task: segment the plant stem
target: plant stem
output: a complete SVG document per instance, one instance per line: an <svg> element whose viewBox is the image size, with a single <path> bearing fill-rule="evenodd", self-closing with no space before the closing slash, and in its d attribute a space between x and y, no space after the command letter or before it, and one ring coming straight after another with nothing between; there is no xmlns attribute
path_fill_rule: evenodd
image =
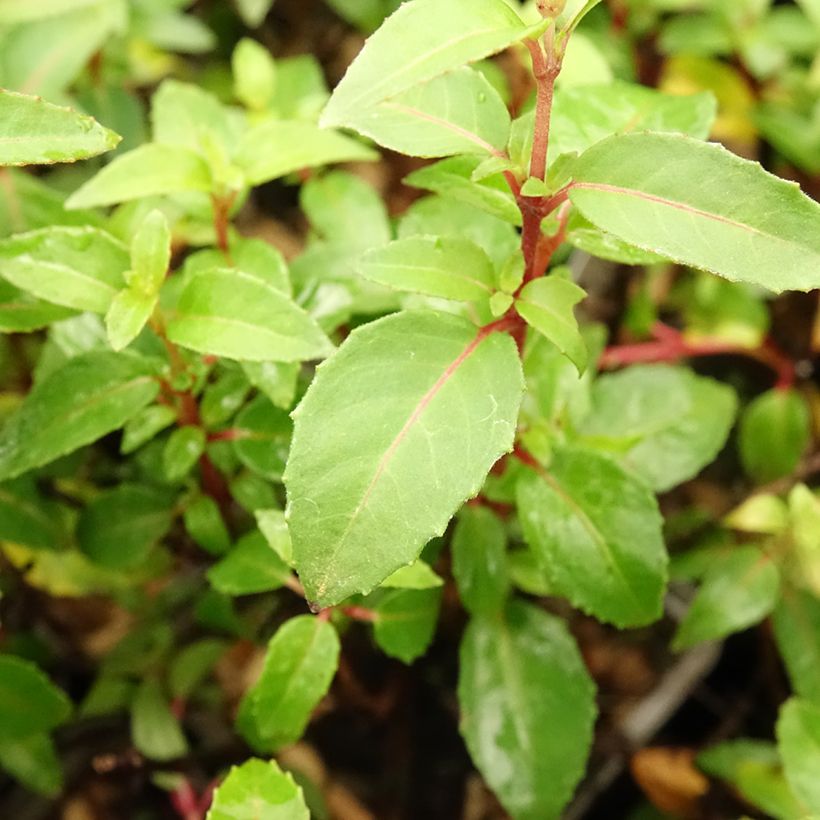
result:
<svg viewBox="0 0 820 820"><path fill-rule="evenodd" d="M216 243L218 248L224 255L227 261L232 264L229 242L230 214L230 210L236 198L236 194L232 193L224 196L219 196L215 194L211 195L213 214L213 222L216 235Z"/></svg>
<svg viewBox="0 0 820 820"><path fill-rule="evenodd" d="M555 84L561 65L561 60L556 58L553 46L554 24L545 36L548 44L546 54L540 41L527 40L526 44L532 56L533 74L536 81L536 102L535 121L530 169L530 176L545 181L546 177L551 118Z"/></svg>

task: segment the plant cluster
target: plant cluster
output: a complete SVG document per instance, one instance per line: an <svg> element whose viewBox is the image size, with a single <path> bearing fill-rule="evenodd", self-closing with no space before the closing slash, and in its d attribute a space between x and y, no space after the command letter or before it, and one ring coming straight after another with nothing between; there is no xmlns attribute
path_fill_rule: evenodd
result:
<svg viewBox="0 0 820 820"><path fill-rule="evenodd" d="M596 729L596 686L564 614L574 609L623 631L661 620L670 579L695 594L672 639L675 652L769 621L794 693L780 709L775 741L734 740L703 752L698 764L774 818L820 815L820 498L807 483L817 470L811 408L800 369L770 338L766 295L820 287L820 207L796 185L708 140L732 113L720 100L748 73L762 100L748 115L782 157L810 176L819 169L818 3L693 2L696 13L669 17L667 2L428 0L328 3L370 36L331 94L313 56L278 58L249 36L231 44L230 68L192 78L178 55L207 53L219 39L184 0L5 0L0 10L0 133L0 165L56 168L0 170L0 309L4 423L0 439L0 524L5 622L0 644L0 766L28 788L55 797L63 786L55 729L109 715L130 714L130 739L181 816L227 820L251 815L286 820L328 816L315 784L271 759L300 739L337 673L348 634L365 628L385 655L410 665L430 647L443 604L463 611L457 692L461 734L477 770L515 820L559 818L585 772ZM117 611L120 633L86 641L86 679L64 692L61 648L30 610L54 599L88 600ZM273 243L241 231L243 213L271 182L294 187L311 230L305 247L288 261ZM728 446L746 474L727 511L709 514L690 503L664 521L657 498L696 477ZM580 263L591 258L637 269L618 345L590 315ZM190 773L218 779L233 759L197 763L196 707L222 714L250 759L232 770L212 796ZM380 159L379 147L418 160L405 182L421 195L397 217L357 170ZM732 382L703 375L684 361L728 354L759 363L769 386L751 399ZM638 84L624 66L652 30L668 58L665 91ZM213 681L245 651L260 661L231 695ZM532 78L517 96L493 56L505 52ZM236 5L248 27L259 27L273 3L243 0ZM605 25L622 32L617 45L603 46Z"/></svg>

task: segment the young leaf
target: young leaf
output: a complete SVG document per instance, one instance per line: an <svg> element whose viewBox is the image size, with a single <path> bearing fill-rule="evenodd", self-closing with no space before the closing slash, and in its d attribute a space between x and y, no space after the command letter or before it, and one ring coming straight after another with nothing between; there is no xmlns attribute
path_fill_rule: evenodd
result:
<svg viewBox="0 0 820 820"><path fill-rule="evenodd" d="M461 709L461 732L475 764L515 820L557 820L584 772L595 716L595 689L576 646L563 621L531 605L513 601L502 618L475 618L468 627L461 644L458 696Z"/></svg>
<svg viewBox="0 0 820 820"><path fill-rule="evenodd" d="M408 312L387 317L355 330L330 361L322 366L295 414L295 431L285 479L288 492L288 514L296 564L310 600L329 606L356 592L368 592L398 568L415 559L429 538L441 534L460 503L476 493L493 463L512 446L522 389L520 365L513 340L505 334L483 333L460 317L428 312ZM314 446L319 439L335 442L332 449ZM394 527L397 514L405 522L401 528Z"/></svg>
<svg viewBox="0 0 820 820"><path fill-rule="evenodd" d="M758 623L772 611L778 599L780 588L780 574L774 562L756 547L740 546L715 559L705 576L702 584L676 634L673 645L676 650L681 650L705 641L718 639Z"/></svg>
<svg viewBox="0 0 820 820"><path fill-rule="evenodd" d="M187 751L187 743L178 721L173 713L158 681L150 678L143 681L137 690L132 706L131 719L131 730L134 744L139 751L149 759L159 761L169 761L183 756Z"/></svg>
<svg viewBox="0 0 820 820"><path fill-rule="evenodd" d="M204 160L194 152L182 147L155 143L143 145L116 158L70 196L64 205L69 209L78 209L115 204L145 197L192 191L210 191L212 183L210 172Z"/></svg>
<svg viewBox="0 0 820 820"><path fill-rule="evenodd" d="M205 431L201 427L186 425L177 428L172 432L164 446L162 458L165 478L169 481L176 482L184 479L205 451L206 441Z"/></svg>
<svg viewBox="0 0 820 820"><path fill-rule="evenodd" d="M4 740L18 740L37 733L49 731L64 722L71 712L71 703L61 689L57 688L39 668L31 662L15 656L2 654L0 658L0 737Z"/></svg>
<svg viewBox="0 0 820 820"><path fill-rule="evenodd" d="M114 149L120 141L119 135L103 127L92 118L69 109L57 106L35 97L0 89L0 166L46 164L69 162L88 158Z"/></svg>
<svg viewBox="0 0 820 820"><path fill-rule="evenodd" d="M291 775L282 771L276 762L250 759L238 767L233 767L224 781L214 792L213 802L205 820L250 820L254 818L269 820L309 820L310 816L301 788L294 781Z"/></svg>
<svg viewBox="0 0 820 820"><path fill-rule="evenodd" d="M288 566L293 566L293 561L291 540L284 513L278 509L260 509L255 511L255 516L259 527L269 545Z"/></svg>
<svg viewBox="0 0 820 820"><path fill-rule="evenodd" d="M452 237L415 237L397 240L383 247L368 251L358 264L359 271L366 279L401 290L412 291L447 299L468 301L488 298L494 290L494 271L492 263L483 250L469 240Z"/></svg>
<svg viewBox="0 0 820 820"><path fill-rule="evenodd" d="M375 607L374 638L379 647L389 656L410 664L426 651L433 639L443 591L439 587L424 589L397 589L386 594Z"/></svg>
<svg viewBox="0 0 820 820"><path fill-rule="evenodd" d="M77 537L81 550L96 563L114 569L129 569L141 564L158 541L163 538L170 528L173 520L173 504L167 493L137 485L121 484L112 490L103 493L86 506L80 517L77 528Z"/></svg>
<svg viewBox="0 0 820 820"><path fill-rule="evenodd" d="M247 131L240 140L234 159L237 166L244 172L247 184L258 185L302 169L349 161L372 161L379 158L373 150L350 138L331 131L323 131L308 122L269 120Z"/></svg>
<svg viewBox="0 0 820 820"><path fill-rule="evenodd" d="M311 317L284 294L245 272L217 269L193 276L180 296L176 314L168 324L168 337L175 343L201 352L240 360L266 362L293 362L324 358L332 351L332 344Z"/></svg>
<svg viewBox="0 0 820 820"><path fill-rule="evenodd" d="M634 366L620 372L599 377L592 386L592 411L584 420L579 430L600 448L610 446L617 459L644 478L655 491L663 492L693 477L716 457L728 438L737 410L737 397L730 387L697 375L687 368L659 364Z"/></svg>
<svg viewBox="0 0 820 820"><path fill-rule="evenodd" d="M626 242L684 264L710 271L733 281L751 282L777 292L788 289L809 290L820 285L820 206L801 193L797 185L769 175L758 165L735 156L720 146L671 135L635 134L610 137L589 149L577 160L569 197L587 219ZM694 177L702 181L698 186L689 184Z"/></svg>
<svg viewBox="0 0 820 820"><path fill-rule="evenodd" d="M279 589L292 578L290 569L269 545L262 533L255 531L241 538L225 557L208 571L207 576L211 584L219 591L225 594L234 596L258 593Z"/></svg>
<svg viewBox="0 0 820 820"><path fill-rule="evenodd" d="M0 275L13 284L39 298L74 309L104 313L119 289L124 285L123 275L129 264L127 251L121 243L105 231L91 227L80 228L56 226L10 237L0 242Z"/></svg>
<svg viewBox="0 0 820 820"><path fill-rule="evenodd" d="M467 67L462 67L414 87L371 108L363 109L347 122L347 126L372 139L382 146L410 156L439 157L465 153L500 155L506 146L510 128L510 117L506 106L498 93L481 73Z"/></svg>
<svg viewBox="0 0 820 820"><path fill-rule="evenodd" d="M510 585L506 554L507 538L504 526L496 514L488 509L480 507L466 507L459 515L452 541L452 571L457 583L460 598L466 610L473 616L493 616L502 610L507 599Z"/></svg>
<svg viewBox="0 0 820 820"><path fill-rule="evenodd" d="M267 108L272 100L276 84L276 65L269 51L258 42L249 38L244 38L239 41L232 54L232 67L234 79L234 94L248 108L261 111Z"/></svg>
<svg viewBox="0 0 820 820"><path fill-rule="evenodd" d="M5 739L0 734L0 767L26 787L47 797L56 798L62 789L63 781L61 762L53 742L47 733L35 733L19 739Z"/></svg>
<svg viewBox="0 0 820 820"><path fill-rule="evenodd" d="M126 280L130 287L147 295L156 295L164 281L170 265L172 237L167 219L161 211L153 210L145 218L135 234L131 244L131 270L126 275Z"/></svg>
<svg viewBox="0 0 820 820"><path fill-rule="evenodd" d="M249 28L258 28L262 23L276 0L237 0L237 7L242 19ZM280 820L286 820L284 817Z"/></svg>
<svg viewBox="0 0 820 820"><path fill-rule="evenodd" d="M783 762L786 777L796 796L811 814L820 813L820 779L816 776L820 768L820 705L793 698L781 708L776 730L778 746Z"/></svg>
<svg viewBox="0 0 820 820"><path fill-rule="evenodd" d="M654 497L644 484L607 457L594 451L565 448L556 452L548 470L529 471L518 480L517 496L521 522L526 540L539 558L556 593L565 596L577 607L620 628L644 625L660 618L666 579L667 557L661 531L661 519Z"/></svg>
<svg viewBox="0 0 820 820"><path fill-rule="evenodd" d="M445 6L437 0L416 0L399 8L367 42L336 89L322 116L321 127L354 127L360 113L419 84L467 63L479 60L529 36L535 36L546 27L546 23L527 28L514 10L502 0L449 0Z"/></svg>
<svg viewBox="0 0 820 820"><path fill-rule="evenodd" d="M214 499L206 495L201 495L186 507L183 516L185 528L190 537L202 548L213 555L223 555L230 549L231 539L218 505Z"/></svg>
<svg viewBox="0 0 820 820"><path fill-rule="evenodd" d="M301 616L288 620L270 640L261 677L246 695L258 734L269 749L276 750L297 740L301 737L315 707L326 693L336 671L340 647L338 637L333 625L312 616Z"/></svg>
<svg viewBox="0 0 820 820"><path fill-rule="evenodd" d="M76 357L35 385L23 403L6 422L0 446L0 478L9 478L50 462L96 440L120 427L156 397L159 389L151 361L120 353L92 352Z"/></svg>
<svg viewBox="0 0 820 820"><path fill-rule="evenodd" d="M791 474L797 466L811 439L811 421L809 409L803 397L797 391L774 389L760 395L748 405L741 416L739 435L739 447L742 463L747 473L759 483L766 483Z"/></svg>
<svg viewBox="0 0 820 820"><path fill-rule="evenodd" d="M574 306L586 297L586 292L574 283L560 276L552 276L536 279L525 285L515 303L516 312L532 327L552 342L574 363L580 375L585 370L588 358L588 353L574 314Z"/></svg>
<svg viewBox="0 0 820 820"><path fill-rule="evenodd" d="M152 315L157 302L157 296L146 295L141 292L128 288L121 291L114 297L106 314L105 321L107 335L112 348L116 351L121 351L131 343L140 333Z"/></svg>

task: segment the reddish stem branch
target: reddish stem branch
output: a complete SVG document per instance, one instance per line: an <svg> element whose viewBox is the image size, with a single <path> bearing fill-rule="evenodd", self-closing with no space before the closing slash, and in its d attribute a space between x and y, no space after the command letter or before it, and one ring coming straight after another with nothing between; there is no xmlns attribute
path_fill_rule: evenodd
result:
<svg viewBox="0 0 820 820"><path fill-rule="evenodd" d="M661 323L657 323L653 328L654 341L626 345L612 346L606 349L599 360L599 367L603 370L616 368L638 363L669 362L685 358L731 354L746 356L760 362L773 370L777 378L775 388L782 390L789 389L794 385L796 378L794 363L769 339L760 348L747 348L734 343L716 339L712 340L708 339L690 342L677 330Z"/></svg>
<svg viewBox="0 0 820 820"><path fill-rule="evenodd" d="M230 222L230 210L236 198L236 194L232 193L224 196L211 195L213 214L213 222L216 235L216 243L218 248L222 252L229 264L232 264L230 252L229 234Z"/></svg>
<svg viewBox="0 0 820 820"><path fill-rule="evenodd" d="M561 62L555 58L550 38L550 46L546 55L540 42L531 40L525 41L532 57L533 73L536 83L536 100L535 125L530 170L530 176L542 180L546 179L550 126L555 84L556 79L560 70Z"/></svg>

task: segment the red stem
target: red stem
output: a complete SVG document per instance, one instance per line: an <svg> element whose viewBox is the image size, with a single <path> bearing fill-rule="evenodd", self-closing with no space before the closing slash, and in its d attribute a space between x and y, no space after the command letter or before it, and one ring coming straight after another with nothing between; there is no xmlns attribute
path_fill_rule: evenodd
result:
<svg viewBox="0 0 820 820"><path fill-rule="evenodd" d="M527 40L526 44L532 57L533 73L536 83L536 101L535 124L530 170L530 176L542 180L546 179L550 126L555 84L556 79L560 71L561 61L556 59L551 44L546 55L540 41Z"/></svg>
<svg viewBox="0 0 820 820"><path fill-rule="evenodd" d="M172 807L182 820L202 820L205 816L205 809L202 807L200 799L190 782L186 778L170 795L170 799Z"/></svg>
<svg viewBox="0 0 820 820"><path fill-rule="evenodd" d="M216 235L216 244L225 257L228 263L232 264L229 244L230 210L236 198L236 194L232 193L221 197L214 194L211 197L213 212L213 222Z"/></svg>
<svg viewBox="0 0 820 820"><path fill-rule="evenodd" d="M346 616L354 620L372 623L378 620L378 614L373 610L361 606L351 605L349 606L340 607L340 611Z"/></svg>

